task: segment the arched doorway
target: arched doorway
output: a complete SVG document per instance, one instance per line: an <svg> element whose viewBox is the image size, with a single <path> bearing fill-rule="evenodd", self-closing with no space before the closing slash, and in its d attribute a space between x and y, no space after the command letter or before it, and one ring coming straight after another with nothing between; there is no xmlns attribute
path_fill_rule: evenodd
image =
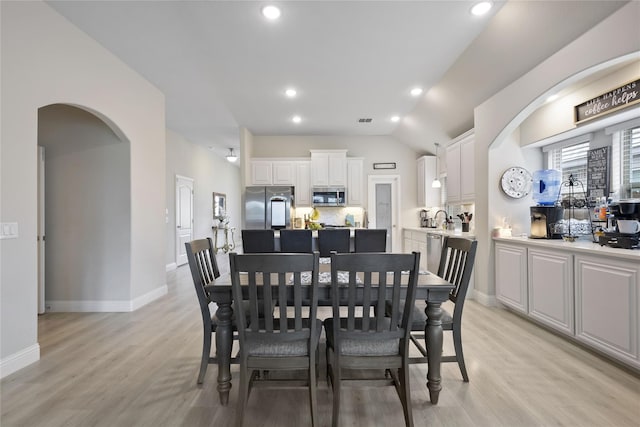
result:
<svg viewBox="0 0 640 427"><path fill-rule="evenodd" d="M44 290L45 311L122 311L117 304L130 300L131 225L130 144L115 126L92 112L72 105L53 104L38 109L38 144L44 150L44 199L38 210L44 212L45 245L44 252Z"/></svg>

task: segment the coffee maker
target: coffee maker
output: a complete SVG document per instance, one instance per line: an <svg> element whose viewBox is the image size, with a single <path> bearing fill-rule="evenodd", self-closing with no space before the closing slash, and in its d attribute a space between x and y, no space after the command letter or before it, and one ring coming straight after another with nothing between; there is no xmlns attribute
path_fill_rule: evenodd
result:
<svg viewBox="0 0 640 427"><path fill-rule="evenodd" d="M420 227L430 227L431 225L431 221L428 217L428 210L424 209L423 208L420 212Z"/></svg>
<svg viewBox="0 0 640 427"><path fill-rule="evenodd" d="M619 232L617 225L615 231L608 231L598 238L599 245L606 245L612 247L630 249L640 248L640 232L631 234ZM622 220L631 220L640 221L640 199L625 199L609 204L609 210L610 214L615 221Z"/></svg>
<svg viewBox="0 0 640 427"><path fill-rule="evenodd" d="M553 226L564 218L564 208L557 206L547 206L539 205L539 206L530 206L531 228L530 238L549 239L558 239L562 238L562 234L558 232L556 227Z"/></svg>

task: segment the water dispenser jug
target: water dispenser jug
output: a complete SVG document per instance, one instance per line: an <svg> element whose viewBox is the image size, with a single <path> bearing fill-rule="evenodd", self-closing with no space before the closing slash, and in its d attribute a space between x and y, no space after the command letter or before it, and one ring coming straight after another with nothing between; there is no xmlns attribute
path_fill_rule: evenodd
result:
<svg viewBox="0 0 640 427"><path fill-rule="evenodd" d="M561 171L553 169L548 169L544 170L538 170L533 172L533 199L538 205L545 206L553 206L557 200L560 188L562 175Z"/></svg>

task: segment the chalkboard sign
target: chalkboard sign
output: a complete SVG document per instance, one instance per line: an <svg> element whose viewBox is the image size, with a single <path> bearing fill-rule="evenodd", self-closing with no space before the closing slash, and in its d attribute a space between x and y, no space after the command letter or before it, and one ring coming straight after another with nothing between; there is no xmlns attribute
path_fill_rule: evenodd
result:
<svg viewBox="0 0 640 427"><path fill-rule="evenodd" d="M590 150L588 151L587 172L587 190L590 201L597 197L609 197L609 173L610 163L609 146Z"/></svg>

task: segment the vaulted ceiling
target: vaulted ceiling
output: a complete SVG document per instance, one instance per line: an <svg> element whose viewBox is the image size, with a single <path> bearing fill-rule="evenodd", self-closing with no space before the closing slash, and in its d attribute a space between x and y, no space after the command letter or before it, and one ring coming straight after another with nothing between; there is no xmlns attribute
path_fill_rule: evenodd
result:
<svg viewBox="0 0 640 427"><path fill-rule="evenodd" d="M222 154L230 147L239 147L238 128L245 127L255 135L391 135L420 151L433 152L433 144L456 136L473 127L473 108L516 79L621 7L627 1L556 1L497 1L489 14L479 18L468 13L475 1L277 1L283 15L276 21L266 21L259 11L265 3L260 1L51 1L47 3L159 88L166 96L167 126L193 142L208 146ZM298 90L295 99L285 96L284 91L291 86ZM414 86L425 90L418 98L409 94ZM291 121L294 115L300 115L300 124ZM401 118L397 123L390 120L395 114Z"/></svg>

